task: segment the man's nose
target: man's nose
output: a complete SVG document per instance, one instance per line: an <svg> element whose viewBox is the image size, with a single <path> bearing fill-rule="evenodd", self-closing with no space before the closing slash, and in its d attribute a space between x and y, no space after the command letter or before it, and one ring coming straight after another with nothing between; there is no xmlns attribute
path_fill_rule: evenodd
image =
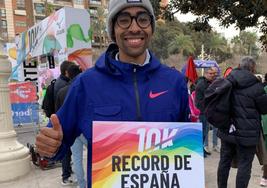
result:
<svg viewBox="0 0 267 188"><path fill-rule="evenodd" d="M140 31L141 29L138 25L136 21L136 19L133 19L131 24L129 28L129 31L136 32Z"/></svg>

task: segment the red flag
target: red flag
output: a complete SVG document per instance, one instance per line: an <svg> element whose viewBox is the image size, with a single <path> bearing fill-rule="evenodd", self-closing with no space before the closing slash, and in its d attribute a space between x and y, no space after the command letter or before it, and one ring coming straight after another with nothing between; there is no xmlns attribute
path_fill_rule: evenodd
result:
<svg viewBox="0 0 267 188"><path fill-rule="evenodd" d="M191 56L190 56L187 62L187 66L186 68L185 75L192 83L196 83L194 82L196 81L198 77L196 69L196 67L193 61L193 57Z"/></svg>
<svg viewBox="0 0 267 188"><path fill-rule="evenodd" d="M223 77L226 78L231 72L233 68L231 67L229 67L225 70L224 75Z"/></svg>

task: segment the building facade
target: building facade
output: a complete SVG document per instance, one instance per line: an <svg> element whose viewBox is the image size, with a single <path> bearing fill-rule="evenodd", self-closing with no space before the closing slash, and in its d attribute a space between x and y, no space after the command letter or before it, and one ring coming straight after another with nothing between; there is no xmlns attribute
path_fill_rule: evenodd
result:
<svg viewBox="0 0 267 188"><path fill-rule="evenodd" d="M0 37L6 41L10 41L15 39L13 38L18 34L26 30L34 24L34 22L32 18L33 16L32 0L0 0L0 20L1 18L0 27Z"/></svg>

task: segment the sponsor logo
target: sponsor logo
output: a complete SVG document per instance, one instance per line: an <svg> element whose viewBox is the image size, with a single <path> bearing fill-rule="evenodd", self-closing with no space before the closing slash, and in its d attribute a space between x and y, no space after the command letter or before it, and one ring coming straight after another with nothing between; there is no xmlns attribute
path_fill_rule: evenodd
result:
<svg viewBox="0 0 267 188"><path fill-rule="evenodd" d="M158 97L168 92L168 90L166 90L166 91L154 93L151 91L150 90L149 97L149 98L153 99Z"/></svg>

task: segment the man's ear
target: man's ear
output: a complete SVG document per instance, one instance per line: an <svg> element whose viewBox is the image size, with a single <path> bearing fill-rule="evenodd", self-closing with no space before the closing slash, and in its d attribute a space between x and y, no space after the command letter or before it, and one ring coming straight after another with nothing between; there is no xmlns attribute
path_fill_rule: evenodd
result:
<svg viewBox="0 0 267 188"><path fill-rule="evenodd" d="M64 76L69 77L68 71L66 69L65 74L66 75Z"/></svg>

